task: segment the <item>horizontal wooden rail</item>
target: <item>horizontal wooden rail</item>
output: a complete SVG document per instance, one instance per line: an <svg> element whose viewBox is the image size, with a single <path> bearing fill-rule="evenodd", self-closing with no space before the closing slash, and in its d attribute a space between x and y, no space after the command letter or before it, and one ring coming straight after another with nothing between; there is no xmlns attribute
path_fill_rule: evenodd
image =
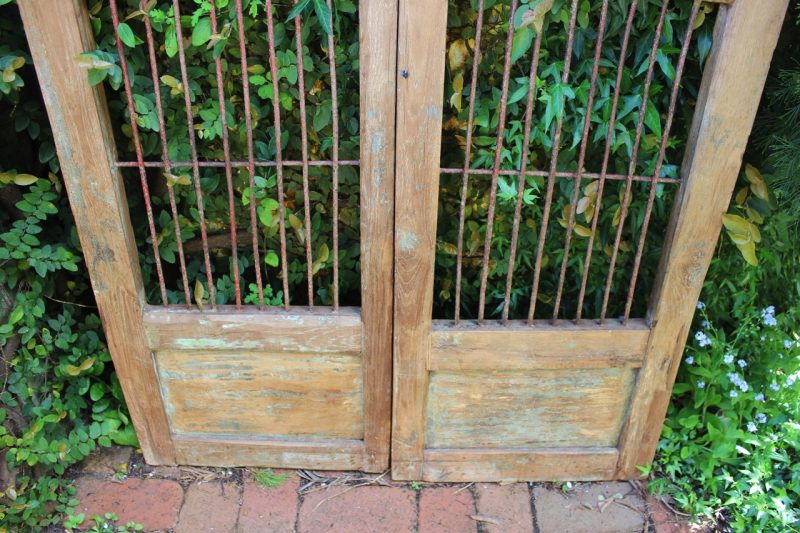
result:
<svg viewBox="0 0 800 533"><path fill-rule="evenodd" d="M424 454L423 477L425 481L436 481L460 482L469 481L518 481L529 480L550 481L569 480L579 478L583 480L595 480L610 479L613 475L619 453L616 448L555 448L546 450L538 449L425 449Z"/></svg>
<svg viewBox="0 0 800 533"><path fill-rule="evenodd" d="M535 323L533 328L523 321L511 322L505 326L500 324L479 326L474 323L462 322L462 326L454 327L451 321L434 321L428 365L428 370L514 370L588 368L638 367L642 364L650 329L643 320L631 320L628 325L614 324L599 325L594 322L587 321L576 324L572 321L559 321L554 324L548 320Z"/></svg>
<svg viewBox="0 0 800 533"><path fill-rule="evenodd" d="M233 306L221 306L215 311L201 311L150 306L144 311L144 323L148 344L152 350L218 350L231 351L252 350L269 352L320 353L345 353L360 354L362 350L362 325L359 308L342 308L336 312L322 308L311 311L304 309L285 311L279 309L259 310L252 312L237 311Z"/></svg>

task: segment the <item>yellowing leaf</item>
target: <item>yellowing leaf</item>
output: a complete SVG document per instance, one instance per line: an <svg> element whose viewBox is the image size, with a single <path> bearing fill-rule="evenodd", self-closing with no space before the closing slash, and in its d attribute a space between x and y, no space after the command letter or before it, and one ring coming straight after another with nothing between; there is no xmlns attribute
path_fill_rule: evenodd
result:
<svg viewBox="0 0 800 533"><path fill-rule="evenodd" d="M462 96L464 81L463 75L464 74L460 73L454 77L452 84L453 94L451 95L449 103L454 107L460 112L462 108Z"/></svg>
<svg viewBox="0 0 800 533"><path fill-rule="evenodd" d="M294 213L290 213L288 217L288 219L290 226L294 229L298 231L302 229L303 225L300 219Z"/></svg>
<svg viewBox="0 0 800 533"><path fill-rule="evenodd" d="M763 216L758 211L754 209L749 206L748 205L745 209L748 215L748 218L753 222L757 224L763 224L764 220Z"/></svg>
<svg viewBox="0 0 800 533"><path fill-rule="evenodd" d="M89 54L81 54L73 58L80 67L89 69L106 70L111 68L114 66L113 63L107 61L101 60Z"/></svg>
<svg viewBox="0 0 800 533"><path fill-rule="evenodd" d="M753 266L758 266L758 260L755 254L755 244L751 240L750 242L737 246L746 262Z"/></svg>
<svg viewBox="0 0 800 533"><path fill-rule="evenodd" d="M750 233L751 223L739 215L727 214L722 214L722 221L727 231L745 235Z"/></svg>
<svg viewBox="0 0 800 533"><path fill-rule="evenodd" d="M38 179L37 177L30 174L16 174L13 179L13 181L16 185L23 186L27 186L35 183Z"/></svg>
<svg viewBox="0 0 800 533"><path fill-rule="evenodd" d="M766 201L769 200L769 195L768 188L759 170L748 163L745 167L745 177L750 184L750 188L754 195L759 198Z"/></svg>
<svg viewBox="0 0 800 533"><path fill-rule="evenodd" d="M25 60L23 57L17 56L11 62L11 68L15 70L16 70L20 68L25 65Z"/></svg>
<svg viewBox="0 0 800 533"><path fill-rule="evenodd" d="M523 13L522 18L522 22L519 27L521 28L532 24L537 33L542 31L544 19L547 13L552 7L554 0L541 0L535 7Z"/></svg>
<svg viewBox="0 0 800 533"><path fill-rule="evenodd" d="M748 188L746 187L742 187L737 193L735 197L735 202L737 206L742 206L745 202L747 198L748 194Z"/></svg>
<svg viewBox="0 0 800 533"><path fill-rule="evenodd" d="M462 38L452 43L448 51L448 58L451 71L462 70L469 55L466 43Z"/></svg>
<svg viewBox="0 0 800 533"><path fill-rule="evenodd" d="M597 194L599 186L599 180L594 180L585 185L583 191L586 196L595 195Z"/></svg>
<svg viewBox="0 0 800 533"><path fill-rule="evenodd" d="M2 78L5 83L10 83L14 81L16 77L16 75L15 70L9 67L5 69L4 69L2 74Z"/></svg>
<svg viewBox="0 0 800 533"><path fill-rule="evenodd" d="M328 261L330 254L328 245L326 243L322 243L318 248L317 253L317 260L322 263L324 263Z"/></svg>
<svg viewBox="0 0 800 533"><path fill-rule="evenodd" d="M203 310L205 294L205 288L198 278L198 280L196 280L193 293L196 305L201 311Z"/></svg>
<svg viewBox="0 0 800 533"><path fill-rule="evenodd" d="M438 248L443 252L449 255L457 255L457 246L453 244L446 242L442 241L438 241L437 244Z"/></svg>
<svg viewBox="0 0 800 533"><path fill-rule="evenodd" d="M168 187L172 187L176 185L187 185L191 184L191 178L187 175L180 175L180 176L165 172L163 175L166 179Z"/></svg>
<svg viewBox="0 0 800 533"><path fill-rule="evenodd" d="M574 228L574 232L578 235L582 237L589 238L592 234L592 233L591 229L585 226L579 224L575 224Z"/></svg>

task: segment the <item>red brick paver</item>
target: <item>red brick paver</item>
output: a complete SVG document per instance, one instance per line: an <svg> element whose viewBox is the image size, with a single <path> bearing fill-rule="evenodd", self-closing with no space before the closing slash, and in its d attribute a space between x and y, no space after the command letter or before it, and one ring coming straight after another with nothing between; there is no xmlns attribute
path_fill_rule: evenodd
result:
<svg viewBox="0 0 800 533"><path fill-rule="evenodd" d="M472 495L469 489L462 489L450 486L451 487L423 488L420 496L419 507L419 533L456 533L477 532L477 523L471 516L477 515Z"/></svg>
<svg viewBox="0 0 800 533"><path fill-rule="evenodd" d="M533 533L533 523L531 509L531 497L526 483L518 483L506 485L501 485L490 483L480 483L475 485L477 513L482 520L483 530L487 533Z"/></svg>
<svg viewBox="0 0 800 533"><path fill-rule="evenodd" d="M297 492L299 485L300 478L292 472L292 476L276 488L265 488L254 482L249 474L245 478L242 507L239 512L237 531L241 533L283 533L295 531L295 525L299 500Z"/></svg>
<svg viewBox="0 0 800 533"><path fill-rule="evenodd" d="M179 516L179 521L174 533L199 533L203 532L226 533L233 533L236 526L240 494L237 483L213 481L214 482L195 483L187 489L185 501Z"/></svg>
<svg viewBox="0 0 800 533"><path fill-rule="evenodd" d="M672 512L657 498L649 494L647 496L647 507L656 533L689 533L690 529L689 524L683 519L679 518Z"/></svg>
<svg viewBox="0 0 800 533"><path fill-rule="evenodd" d="M115 513L119 518L118 523L123 524L133 521L143 525L146 531L166 530L175 527L183 498L183 490L177 482L170 480L151 479L145 480L131 478L120 482L83 477L75 482L77 492L76 497L80 502L75 512L85 514L86 520L83 525L87 526L91 525L90 519L93 514L102 516L106 513Z"/></svg>
<svg viewBox="0 0 800 533"><path fill-rule="evenodd" d="M353 488L340 486L307 494L301 504L298 527L299 533L340 532L344 533L365 532L409 532L414 530L416 512L415 495L412 490L399 487L386 487L373 485Z"/></svg>

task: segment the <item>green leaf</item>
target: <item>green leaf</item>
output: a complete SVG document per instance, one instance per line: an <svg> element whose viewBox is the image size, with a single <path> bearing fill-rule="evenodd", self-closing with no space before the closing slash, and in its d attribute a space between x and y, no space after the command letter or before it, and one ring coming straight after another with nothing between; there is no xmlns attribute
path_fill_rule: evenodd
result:
<svg viewBox="0 0 800 533"><path fill-rule="evenodd" d="M310 4L311 0L300 0L293 8L288 15L287 20L288 21L292 20L302 13L307 7Z"/></svg>
<svg viewBox="0 0 800 533"><path fill-rule="evenodd" d="M212 28L210 19L206 17L199 19L197 24L193 29L191 37L191 44L194 46L202 46L208 42L212 35Z"/></svg>
<svg viewBox="0 0 800 533"><path fill-rule="evenodd" d="M652 102L648 102L647 108L644 121L647 127L660 139L662 135L661 117L656 107Z"/></svg>
<svg viewBox="0 0 800 533"><path fill-rule="evenodd" d="M532 28L527 26L515 32L512 43L512 48L511 61L515 62L529 50L533 42L534 32Z"/></svg>
<svg viewBox="0 0 800 533"><path fill-rule="evenodd" d="M273 267L277 267L279 263L279 258L276 252L272 250L269 250L266 255L264 260L266 264Z"/></svg>
<svg viewBox="0 0 800 533"><path fill-rule="evenodd" d="M327 4L326 0L313 0L314 10L321 26L326 35L332 35L332 14Z"/></svg>
<svg viewBox="0 0 800 533"><path fill-rule="evenodd" d="M136 45L136 39L134 34L131 28L127 23L123 22L118 25L117 32L120 39L124 44L130 48L134 48Z"/></svg>

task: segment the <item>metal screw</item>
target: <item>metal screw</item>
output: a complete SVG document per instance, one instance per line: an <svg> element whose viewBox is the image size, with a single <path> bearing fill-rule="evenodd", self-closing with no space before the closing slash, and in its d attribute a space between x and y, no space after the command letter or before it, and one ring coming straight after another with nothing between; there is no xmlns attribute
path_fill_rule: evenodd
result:
<svg viewBox="0 0 800 533"><path fill-rule="evenodd" d="M401 76L406 79L409 77L409 73L408 70L404 69L401 72Z"/></svg>

